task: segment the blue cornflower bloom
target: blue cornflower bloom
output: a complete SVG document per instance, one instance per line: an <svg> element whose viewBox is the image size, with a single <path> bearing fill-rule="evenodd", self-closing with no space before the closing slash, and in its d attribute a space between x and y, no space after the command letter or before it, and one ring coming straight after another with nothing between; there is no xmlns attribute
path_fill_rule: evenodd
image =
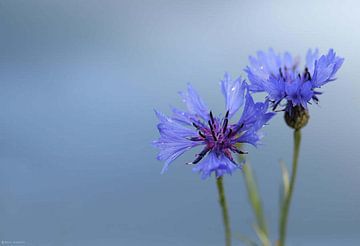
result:
<svg viewBox="0 0 360 246"><path fill-rule="evenodd" d="M254 92L265 92L269 95L267 97L272 103L273 111L280 105L282 101L286 101L285 111L290 114L294 108L308 109L307 104L313 101L318 103L318 95L322 93L315 90L328 82L335 80L335 74L343 63L344 59L337 56L331 48L327 54L320 57L317 49L313 52L311 49L307 52L305 68L300 71L299 64L299 60L292 57L287 51L284 55L276 54L271 48L267 53L260 51L257 54L257 58L253 57L249 58L250 64L245 70L248 76L250 82L249 89Z"/></svg>
<svg viewBox="0 0 360 246"><path fill-rule="evenodd" d="M197 93L189 83L186 92L180 92L183 102L187 105L188 113L175 108L171 109L173 113L172 117L168 117L157 111L155 112L160 122L157 126L160 134L160 138L152 143L160 149L157 159L165 162L162 173L166 171L171 162L188 150L198 146L202 146L201 152L196 155L195 159L187 164L192 164L196 165L193 170L201 173L201 177L204 179L210 176L214 172L217 178L226 174L230 174L241 166L232 158L232 153L244 154L246 153L239 149L239 144L246 143L256 146L261 138L259 131L271 118L274 114L267 112L269 103L255 103L252 98L247 89L248 85L240 78L232 81L227 73L221 83L222 92L225 98L226 108L226 112L224 116L214 116ZM234 123L230 122L234 115L245 102L245 104L241 118Z"/></svg>

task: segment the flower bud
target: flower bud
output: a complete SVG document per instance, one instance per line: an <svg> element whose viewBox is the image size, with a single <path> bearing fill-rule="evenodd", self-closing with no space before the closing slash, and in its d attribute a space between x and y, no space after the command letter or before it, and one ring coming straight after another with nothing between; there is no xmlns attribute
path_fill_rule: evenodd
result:
<svg viewBox="0 0 360 246"><path fill-rule="evenodd" d="M287 111L285 111L285 113L284 117L286 122L288 126L296 130L298 130L302 128L307 124L310 117L308 111L309 110L307 110L301 106L297 105L297 106L291 108L291 110Z"/></svg>

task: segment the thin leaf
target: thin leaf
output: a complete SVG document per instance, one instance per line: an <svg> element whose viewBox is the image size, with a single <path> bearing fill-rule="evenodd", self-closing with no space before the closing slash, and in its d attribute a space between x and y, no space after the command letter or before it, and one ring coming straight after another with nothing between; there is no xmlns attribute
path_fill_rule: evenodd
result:
<svg viewBox="0 0 360 246"><path fill-rule="evenodd" d="M271 246L271 242L268 237L266 233L259 228L258 226L254 225L254 230L255 228L256 233L260 240L263 246Z"/></svg>
<svg viewBox="0 0 360 246"><path fill-rule="evenodd" d="M285 163L283 162L285 161L280 161L280 163L282 174L283 183L282 184L281 200L281 205L282 207L283 203L288 195L289 194L290 182L289 177L289 173Z"/></svg>
<svg viewBox="0 0 360 246"><path fill-rule="evenodd" d="M243 171L245 178L245 182L248 194L249 200L256 218L257 226L260 230L263 234L264 233L267 237L268 233L265 216L264 215L260 196L257 185L252 172L250 165L248 163L243 166Z"/></svg>
<svg viewBox="0 0 360 246"><path fill-rule="evenodd" d="M258 246L258 244L257 243L246 236L244 235L240 235L239 237L240 241L241 241L247 246Z"/></svg>

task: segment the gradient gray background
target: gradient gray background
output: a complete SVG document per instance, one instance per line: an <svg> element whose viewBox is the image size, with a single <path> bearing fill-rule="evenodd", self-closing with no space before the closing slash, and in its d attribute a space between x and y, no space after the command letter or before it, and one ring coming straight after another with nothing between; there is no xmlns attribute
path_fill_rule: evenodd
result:
<svg viewBox="0 0 360 246"><path fill-rule="evenodd" d="M346 59L337 81L324 87L320 106L311 106L311 122L303 131L300 166L289 226L289 245L360 245L360 167L359 163L360 77L359 1L186 1L8 1L0 1L0 240L25 241L27 245L223 245L223 232L214 179L203 181L183 163L193 158L193 152L179 158L165 175L159 175L162 165L155 158L157 152L149 143L158 136L153 108L169 113L168 105L182 106L177 94L190 81L215 112L222 112L224 103L217 83L226 70L235 76L242 75L249 54L270 47L282 52L286 50L303 56L307 49L317 47L323 52L332 47ZM290 164L292 149L292 132L283 122L282 115L278 115L265 130L264 146L258 149L249 147L248 159L255 168L274 239L277 232L279 185L281 181L279 163L280 158ZM254 236L252 228L253 219L244 189L241 173L239 172L225 181L235 238L242 233ZM233 245L242 244L236 238Z"/></svg>

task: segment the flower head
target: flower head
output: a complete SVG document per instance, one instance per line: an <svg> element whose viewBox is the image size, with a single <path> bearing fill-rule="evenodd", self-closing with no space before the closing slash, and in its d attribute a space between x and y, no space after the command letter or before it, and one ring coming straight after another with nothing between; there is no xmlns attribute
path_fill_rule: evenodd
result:
<svg viewBox="0 0 360 246"><path fill-rule="evenodd" d="M208 108L197 93L189 83L188 85L187 92L180 93L183 101L187 105L188 112L173 108L173 115L168 117L157 111L155 111L159 120L158 129L160 134L160 138L152 143L160 149L157 159L165 162L162 172L166 171L171 162L188 150L198 146L202 146L202 150L198 153L193 161L186 163L196 165L193 170L201 173L201 177L204 179L210 176L214 172L217 178L226 174L230 174L236 169L240 167L232 157L232 153L246 154L238 147L240 143L247 143L257 146L261 137L258 133L261 128L270 120L274 113L267 113L268 103L254 103L252 98L247 89L247 84L240 78L232 81L227 73L224 78L221 82L221 86L222 92L225 98L226 110L224 116L219 115L215 116ZM244 103L245 104L243 113L240 119L234 123L230 122L234 115Z"/></svg>
<svg viewBox="0 0 360 246"><path fill-rule="evenodd" d="M335 80L335 74L343 63L344 59L337 56L331 48L326 55L323 55L319 58L318 50L313 51L309 50L306 56L306 63L303 69L299 69L299 60L292 57L287 51L284 55L276 54L271 48L267 53L259 51L256 58L252 57L249 58L250 64L245 70L250 81L249 89L254 92L265 92L268 94L267 98L271 101L274 110L280 105L282 101L286 101L285 111L289 113L297 106L307 111L307 104L313 101L318 103L318 96L322 93L315 90L328 82Z"/></svg>

